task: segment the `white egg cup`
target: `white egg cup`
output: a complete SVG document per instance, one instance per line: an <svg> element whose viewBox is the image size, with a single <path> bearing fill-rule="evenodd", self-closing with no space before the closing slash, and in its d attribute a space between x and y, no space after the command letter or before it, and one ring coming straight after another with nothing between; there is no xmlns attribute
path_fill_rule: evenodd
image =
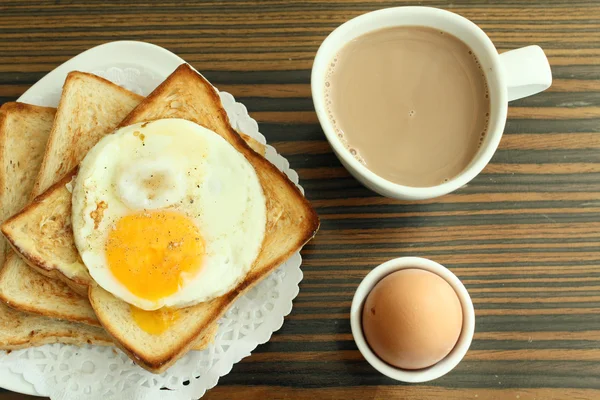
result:
<svg viewBox="0 0 600 400"><path fill-rule="evenodd" d="M463 284L450 270L435 262L427 259L416 257L401 257L386 262L373 269L363 280L358 287L353 298L350 314L351 329L355 341L359 350L367 361L377 370L388 377L400 381L413 383L424 382L436 379L448 373L462 360L470 346L474 334L475 320L474 308L469 294ZM416 370L408 370L395 367L380 359L371 349L364 336L362 326L362 312L365 299L377 283L386 276L401 269L420 269L429 271L441 277L451 285L459 298L462 308L463 320L461 333L456 344L450 353L443 359L437 363L427 368Z"/></svg>

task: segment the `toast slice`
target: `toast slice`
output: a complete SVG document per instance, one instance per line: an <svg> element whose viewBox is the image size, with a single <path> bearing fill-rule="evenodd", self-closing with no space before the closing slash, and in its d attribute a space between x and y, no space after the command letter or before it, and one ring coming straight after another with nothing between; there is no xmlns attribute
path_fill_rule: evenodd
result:
<svg viewBox="0 0 600 400"><path fill-rule="evenodd" d="M52 108L40 107L22 103L5 103L0 109L0 217L3 221L7 216L22 208L27 202L39 171L56 110ZM110 345L112 341L109 335L101 328L89 327L25 313L13 309L0 302L0 350L10 350L58 342L77 345L91 344ZM6 246L5 238L0 238L1 248L0 259L4 262ZM8 258L16 256L12 253Z"/></svg>
<svg viewBox="0 0 600 400"><path fill-rule="evenodd" d="M212 85L188 65L182 64L122 122L120 126L164 118L183 118L197 123L219 134L237 149L255 168L265 195L267 210L267 226L261 250L253 266L245 278L230 292L213 300L182 309L182 316L162 335L149 335L131 320L129 305L96 285L90 286L89 298L98 318L107 331L115 338L116 343L140 365L153 372L163 372L188 350L194 338L204 333L233 303L237 298L279 266L315 235L319 225L317 214L296 186L277 168L250 148L231 126L218 94Z"/></svg>
<svg viewBox="0 0 600 400"><path fill-rule="evenodd" d="M77 165L91 147L103 136L113 130L123 117L128 113L144 98L102 78L89 74L75 71L68 74L63 87L63 91L52 129L49 135L47 147L33 187L33 196L37 196ZM95 325L99 325L86 297L87 289L87 280L69 280L61 273L44 267L43 263L38 264L30 263L31 269L20 257L12 256L7 259L0 273L0 298L16 309L46 316ZM41 234L38 238L26 237L27 240L36 240L39 245L59 249L63 248L57 242L61 237L50 236L46 233L58 225L60 229L70 230L70 216L59 224L50 216L43 215L36 222ZM77 267L78 256L70 261ZM69 285L53 280L57 278L61 279Z"/></svg>
<svg viewBox="0 0 600 400"><path fill-rule="evenodd" d="M38 107L22 103L13 102L4 104L0 109L0 167L0 197L1 201L0 214L0 220L4 221L27 203L37 176L56 111L54 108ZM4 264L7 247L6 240L0 239L0 266Z"/></svg>

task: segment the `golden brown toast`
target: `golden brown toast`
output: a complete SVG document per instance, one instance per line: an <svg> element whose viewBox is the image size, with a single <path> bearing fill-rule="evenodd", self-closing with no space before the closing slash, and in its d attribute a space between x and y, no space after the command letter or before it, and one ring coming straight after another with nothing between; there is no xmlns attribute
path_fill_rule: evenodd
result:
<svg viewBox="0 0 600 400"><path fill-rule="evenodd" d="M5 103L0 109L0 211L2 220L25 205L30 195L39 171L56 110L52 108L41 107L20 103ZM5 303L0 303L0 349L5 350L23 348L58 342L79 345L90 343L105 345L112 344L112 339L103 329L91 327L24 313L10 308ZM3 262L6 248L6 241L0 238L2 245L1 258ZM16 257L13 253L7 257Z"/></svg>
<svg viewBox="0 0 600 400"><path fill-rule="evenodd" d="M279 266L316 234L319 224L317 214L296 186L280 171L268 161L251 149L231 126L218 94L211 84L186 64L179 67L122 122L120 126L164 118L183 118L197 123L219 134L237 149L255 168L265 195L267 210L267 225L262 247L257 259L247 276L230 292L213 300L182 309L183 315L162 335L149 335L131 320L128 304L118 299L97 285L90 286L89 297L98 318L107 331L115 338L117 344L134 359L136 363L153 372L163 372L188 350L195 337L204 333L233 303L237 298Z"/></svg>

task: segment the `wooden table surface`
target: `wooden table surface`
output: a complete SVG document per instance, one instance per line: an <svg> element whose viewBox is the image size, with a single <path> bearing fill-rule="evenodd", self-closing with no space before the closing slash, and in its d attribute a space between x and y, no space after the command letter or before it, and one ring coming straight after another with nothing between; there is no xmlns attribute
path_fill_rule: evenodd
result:
<svg viewBox="0 0 600 400"><path fill-rule="evenodd" d="M2 0L0 4L0 102L14 100L45 74L73 56L99 43L124 39L148 41L167 48L190 62L220 89L228 91L245 104L269 142L289 160L322 220L320 233L304 250L304 278L293 311L269 343L260 346L203 398L208 399L480 399L599 399L600 391L600 2L591 0L479 1L382 1L350 0L193 2L105 1L72 2L59 0L50 2ZM504 138L489 167L466 187L453 194L427 202L400 202L375 195L349 176L330 150L316 117L310 95L310 70L317 47L330 31L348 19L376 8L416 4L443 7L472 19L488 33L500 52L535 43L543 46L552 66L554 84L546 93L511 103ZM464 282L473 299L476 311L476 334L468 355L453 372L431 383L415 385L401 384L379 374L363 360L352 339L348 316L352 295L359 282L375 266L396 256L425 256L446 265ZM0 400L28 398L3 391Z"/></svg>

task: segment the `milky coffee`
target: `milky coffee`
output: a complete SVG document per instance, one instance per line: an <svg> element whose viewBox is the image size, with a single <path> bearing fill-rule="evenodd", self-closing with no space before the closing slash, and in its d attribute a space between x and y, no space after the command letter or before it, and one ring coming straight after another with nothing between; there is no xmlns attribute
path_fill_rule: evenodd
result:
<svg viewBox="0 0 600 400"><path fill-rule="evenodd" d="M361 36L345 45L331 61L325 85L327 112L340 138L354 156L376 174L395 183L416 187L427 187L440 184L460 174L475 156L485 136L490 109L487 84L478 60L468 46L452 35L426 27L406 26L381 29Z"/></svg>

